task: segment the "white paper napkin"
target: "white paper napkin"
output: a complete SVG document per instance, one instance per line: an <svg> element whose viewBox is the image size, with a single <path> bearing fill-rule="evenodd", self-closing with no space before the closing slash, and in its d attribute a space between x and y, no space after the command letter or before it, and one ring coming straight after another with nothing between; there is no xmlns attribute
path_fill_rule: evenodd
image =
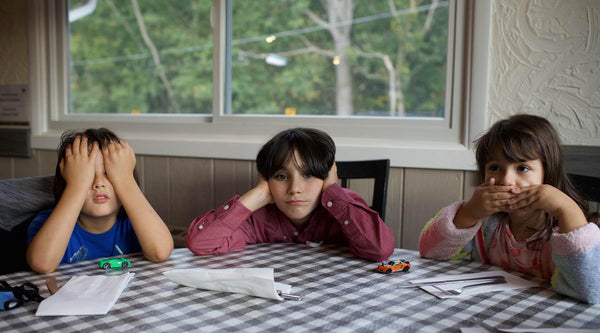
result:
<svg viewBox="0 0 600 333"><path fill-rule="evenodd" d="M422 286L420 288L441 299L450 298L455 298L459 297L463 298L482 293L493 291L500 291L516 289L521 289L538 286L538 284L524 279L504 271L486 271L484 272L454 275L442 275L432 278L409 281L414 284L424 283L434 281L438 281L448 279L461 279L485 277L496 276L503 276L507 283L485 285L474 287L465 288L460 295L452 295L444 292L443 290L450 290L476 283L478 281L466 281L454 283L448 283L431 286Z"/></svg>
<svg viewBox="0 0 600 333"><path fill-rule="evenodd" d="M162 274L172 281L186 286L209 290L236 293L278 300L284 300L278 295L277 291L284 293L289 293L291 289L290 285L274 282L274 270L271 268L244 268L222 269L214 269L197 268L193 269L183 269L167 271Z"/></svg>
<svg viewBox="0 0 600 333"><path fill-rule="evenodd" d="M124 273L126 274L109 276L105 275L84 276L74 276L53 295L47 298L41 302L37 309L36 316L86 315L97 315L106 314L115 303L135 273Z"/></svg>

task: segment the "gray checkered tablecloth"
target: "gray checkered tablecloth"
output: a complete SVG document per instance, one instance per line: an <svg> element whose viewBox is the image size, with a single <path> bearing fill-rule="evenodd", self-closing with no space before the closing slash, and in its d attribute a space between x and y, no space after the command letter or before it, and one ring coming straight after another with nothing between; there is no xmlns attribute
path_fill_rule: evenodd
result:
<svg viewBox="0 0 600 333"><path fill-rule="evenodd" d="M438 262L420 258L417 252L397 248L391 259L409 259L412 265L411 272L385 275L374 272L377 264L359 259L350 254L348 248L331 245L313 248L300 244L281 243L277 244L257 244L225 255L195 256L186 249L176 249L168 261L161 263L151 263L138 254L126 256L133 262L129 270L136 273L109 314L100 316L77 316L35 317L37 303L32 303L7 311L0 311L0 332L14 331L23 332L33 331L88 332L106 331L157 332L221 332L225 331L262 332L369 332L373 331L394 332L459 332L460 328L478 326L480 322L500 328L547 328L552 327L575 328L600 328L600 305L590 305L556 294L550 289L542 287L482 294L470 298L441 300L417 288L396 288L408 279L426 278L449 273L461 274L486 270L490 267L479 263L455 262ZM275 281L293 285L292 293L304 296L303 301L277 301L236 294L201 290L178 285L165 278L162 273L167 270L199 267L211 268L270 267L275 268ZM47 277L54 276L60 286L75 274L103 274L102 270L97 268L97 259L68 265L62 265L56 272L46 275L23 272L0 276L0 280L16 285L29 281L40 288L42 296L49 295L44 283Z"/></svg>

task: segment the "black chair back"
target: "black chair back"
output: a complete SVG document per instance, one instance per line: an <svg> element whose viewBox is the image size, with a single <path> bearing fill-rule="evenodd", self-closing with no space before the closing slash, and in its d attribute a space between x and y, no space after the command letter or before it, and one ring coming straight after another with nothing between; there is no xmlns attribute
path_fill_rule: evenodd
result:
<svg viewBox="0 0 600 333"><path fill-rule="evenodd" d="M573 174L568 174L575 186L584 197L589 201L596 202L600 202L600 178L585 175Z"/></svg>
<svg viewBox="0 0 600 333"><path fill-rule="evenodd" d="M389 159L382 159L380 160L346 161L336 161L338 178L340 179L342 187L347 188L348 183L348 179L374 179L373 195L371 208L377 212L384 221L385 219L385 211L387 196L387 190L389 173L390 161Z"/></svg>
<svg viewBox="0 0 600 333"><path fill-rule="evenodd" d="M29 270L25 255L27 247L27 232L30 223L39 211L50 208L54 205L53 184L54 176L43 176L39 177L33 177L9 179L0 180L0 243L3 249L0 253L0 274L5 274L17 271Z"/></svg>

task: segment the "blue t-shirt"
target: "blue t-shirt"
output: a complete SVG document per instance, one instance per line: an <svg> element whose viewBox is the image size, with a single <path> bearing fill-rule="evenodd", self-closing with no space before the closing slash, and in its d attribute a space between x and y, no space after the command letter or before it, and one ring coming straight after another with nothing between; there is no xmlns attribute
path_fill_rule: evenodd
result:
<svg viewBox="0 0 600 333"><path fill-rule="evenodd" d="M117 256L121 254L117 248L118 247L124 254L137 252L141 252L141 247L128 217L119 217L111 229L104 233L98 234L91 233L83 229L80 225L76 223L61 263L72 263L84 260L104 257ZM52 211L52 209L40 212L33 220L28 228L27 241L29 244L48 218Z"/></svg>

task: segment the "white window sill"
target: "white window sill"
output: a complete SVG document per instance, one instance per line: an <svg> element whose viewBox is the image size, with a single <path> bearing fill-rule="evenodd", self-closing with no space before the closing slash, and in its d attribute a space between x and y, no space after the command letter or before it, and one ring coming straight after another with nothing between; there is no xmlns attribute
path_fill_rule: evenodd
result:
<svg viewBox="0 0 600 333"><path fill-rule="evenodd" d="M452 143L421 143L417 142L403 143L388 141L380 141L376 144L351 138L333 137L337 147L336 160L360 160L390 158L392 167L461 170L477 170L473 151L463 145ZM213 135L198 135L183 137L164 134L131 134L119 132L120 136L131 144L137 154L148 155L247 160L254 160L259 149L267 141L270 136L236 135L217 136ZM37 149L55 150L59 143L61 132L48 131L40 135L33 135L32 140L32 148Z"/></svg>

